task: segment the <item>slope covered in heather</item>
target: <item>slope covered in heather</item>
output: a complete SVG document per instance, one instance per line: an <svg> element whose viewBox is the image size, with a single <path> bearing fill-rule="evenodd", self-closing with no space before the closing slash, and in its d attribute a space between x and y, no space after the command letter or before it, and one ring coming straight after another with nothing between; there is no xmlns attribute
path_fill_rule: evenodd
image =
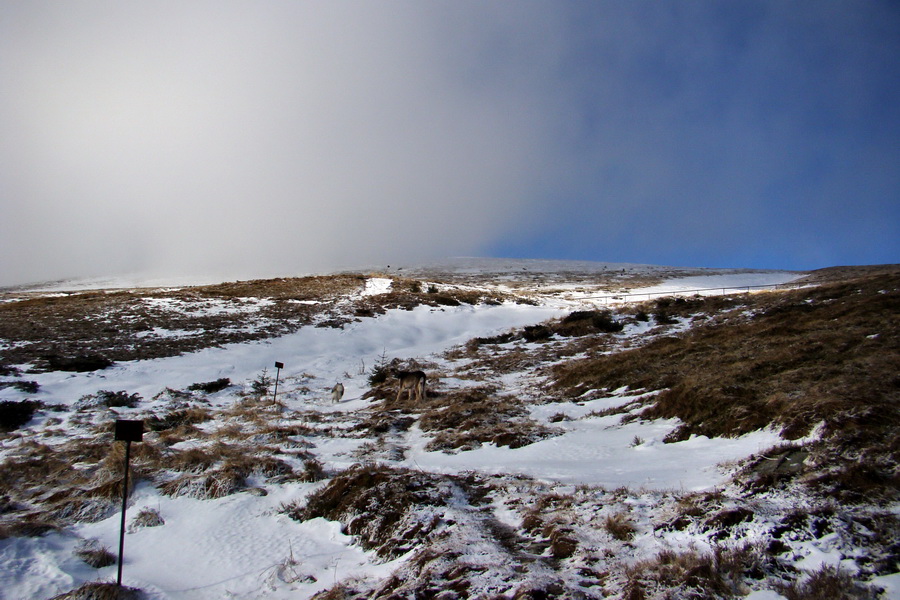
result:
<svg viewBox="0 0 900 600"><path fill-rule="evenodd" d="M383 272L180 288L9 292L0 308L3 375L2 488L0 598L50 598L116 574L95 557L117 547L123 452L111 433L116 418L143 419L147 433L133 449L125 582L147 598L523 598L530 597L641 598L685 597L766 599L828 597L897 598L896 442L898 271L819 273L812 286L790 273L710 272L629 266L456 263ZM421 369L428 375L427 395L421 400L398 394L390 368ZM60 359L104 358L105 368L60 369ZM329 390L338 381L345 387L343 400L333 405ZM754 288L791 282L796 289Z"/></svg>

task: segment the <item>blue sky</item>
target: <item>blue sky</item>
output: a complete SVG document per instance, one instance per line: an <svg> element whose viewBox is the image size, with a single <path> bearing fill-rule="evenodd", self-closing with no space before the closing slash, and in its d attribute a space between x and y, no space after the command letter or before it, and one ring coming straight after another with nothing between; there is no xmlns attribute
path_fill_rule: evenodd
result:
<svg viewBox="0 0 900 600"><path fill-rule="evenodd" d="M570 56L564 61L574 82L571 120L579 142L572 145L572 189L560 194L559 203L569 208L547 218L540 241L508 238L495 244L493 252L528 255L536 248L559 257L604 257L642 262L695 265L794 268L898 261L900 210L900 5L883 3L660 2L631 4L587 3L575 12Z"/></svg>
<svg viewBox="0 0 900 600"><path fill-rule="evenodd" d="M900 5L890 1L478 2L291 2L127 1L3 2L0 13L0 285L59 278L136 272L236 276L290 275L361 265L393 264L460 255L571 259L695 266L809 269L838 264L900 263Z"/></svg>

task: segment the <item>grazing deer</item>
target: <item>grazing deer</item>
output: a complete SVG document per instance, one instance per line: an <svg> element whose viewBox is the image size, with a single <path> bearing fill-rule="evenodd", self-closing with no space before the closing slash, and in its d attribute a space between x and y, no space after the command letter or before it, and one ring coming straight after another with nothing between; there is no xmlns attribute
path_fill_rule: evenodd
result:
<svg viewBox="0 0 900 600"><path fill-rule="evenodd" d="M344 386L339 382L332 387L331 394L333 403L339 403L344 393Z"/></svg>
<svg viewBox="0 0 900 600"><path fill-rule="evenodd" d="M408 393L408 399L412 400L414 393L417 401L422 401L426 394L426 374L422 371L404 371L394 370L393 374L399 381L399 387L397 396L394 402L399 401L400 397L405 389Z"/></svg>

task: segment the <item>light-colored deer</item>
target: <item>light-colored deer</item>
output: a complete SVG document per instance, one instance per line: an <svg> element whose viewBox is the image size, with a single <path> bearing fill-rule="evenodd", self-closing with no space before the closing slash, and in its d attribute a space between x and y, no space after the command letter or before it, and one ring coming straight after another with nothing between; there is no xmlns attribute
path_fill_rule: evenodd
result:
<svg viewBox="0 0 900 600"><path fill-rule="evenodd" d="M426 374L422 371L404 371L394 370L393 374L399 381L399 387L395 402L399 401L400 397L405 389L408 393L408 399L411 401L415 393L416 400L421 402L424 398L426 394Z"/></svg>
<svg viewBox="0 0 900 600"><path fill-rule="evenodd" d="M340 402L344 393L344 387L342 383L338 382L333 387L331 391L332 401L334 403Z"/></svg>

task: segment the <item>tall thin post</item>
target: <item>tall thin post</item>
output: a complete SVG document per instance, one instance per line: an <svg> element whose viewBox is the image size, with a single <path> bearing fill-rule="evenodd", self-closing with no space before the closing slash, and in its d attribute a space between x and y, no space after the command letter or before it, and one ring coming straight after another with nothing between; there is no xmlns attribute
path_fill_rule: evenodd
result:
<svg viewBox="0 0 900 600"><path fill-rule="evenodd" d="M277 392L280 370L284 367L283 363L275 361L276 372L276 376L274 389L273 396L273 404L276 402Z"/></svg>
<svg viewBox="0 0 900 600"><path fill-rule="evenodd" d="M125 464L125 469L123 481L121 526L120 531L117 585L121 588L122 580L125 529L126 525L126 512L127 506L131 441L139 442L142 441L143 429L143 421L139 420L117 420L115 423L115 430L114 441L126 441Z"/></svg>
<svg viewBox="0 0 900 600"><path fill-rule="evenodd" d="M117 584L120 588L122 584L123 558L126 521L126 516L128 489L128 482L130 455L131 441L127 439L126 443L125 466L125 470L123 486L122 512L120 533Z"/></svg>

